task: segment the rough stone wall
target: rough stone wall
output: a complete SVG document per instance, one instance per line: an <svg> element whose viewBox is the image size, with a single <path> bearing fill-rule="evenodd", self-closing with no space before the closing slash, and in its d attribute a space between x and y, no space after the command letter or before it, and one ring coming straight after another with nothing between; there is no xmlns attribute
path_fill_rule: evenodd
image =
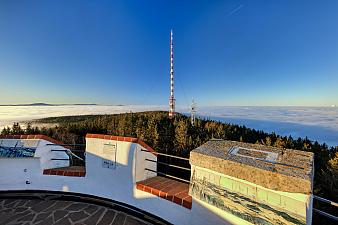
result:
<svg viewBox="0 0 338 225"><path fill-rule="evenodd" d="M265 224L269 225L280 224L306 224L306 217L304 214L306 207L305 202L289 201L293 199L288 199L289 203L294 207L292 210L295 211L295 208L299 209L298 214L289 211L280 207L272 206L271 203L274 199L269 199L269 203L257 200L258 195L257 190L250 190L256 192L251 195L249 190L244 194L243 189L247 188L248 186L244 184L242 186L237 184L238 191L234 191L230 189L226 188L226 184L222 184L222 177L215 176L211 173L205 173L201 175L201 171L195 169L192 176L189 194L196 198L208 203L233 215L254 224ZM275 194L274 197L277 201L281 201L281 197ZM271 194L269 198L273 198ZM281 202L277 203L281 205Z"/></svg>
<svg viewBox="0 0 338 225"><path fill-rule="evenodd" d="M248 181L273 190L286 192L301 193L307 194L312 193L313 163L313 153L287 149L282 149L258 145L239 142L227 141L210 141L194 150L190 154L190 164L205 168L227 175ZM229 151L233 146L237 146L271 152L278 153L277 163L255 159L248 157L242 157L230 154Z"/></svg>
<svg viewBox="0 0 338 225"><path fill-rule="evenodd" d="M254 183L273 190L286 192L301 193L308 194L312 192L312 188L310 180L305 180L300 178L288 176L278 173L271 171L261 169L243 164L205 155L196 153L190 155L190 165L198 165L199 167L206 168L227 175Z"/></svg>

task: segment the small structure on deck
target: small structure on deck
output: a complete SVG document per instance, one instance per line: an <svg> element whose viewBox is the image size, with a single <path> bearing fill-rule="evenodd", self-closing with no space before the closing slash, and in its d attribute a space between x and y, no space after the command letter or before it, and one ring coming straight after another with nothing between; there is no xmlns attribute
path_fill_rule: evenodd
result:
<svg viewBox="0 0 338 225"><path fill-rule="evenodd" d="M193 98L192 100L190 112L191 114L191 123L193 127L195 124L196 117L196 113L197 109L196 108L196 104L194 100Z"/></svg>
<svg viewBox="0 0 338 225"><path fill-rule="evenodd" d="M225 212L224 216L232 215L254 224L311 224L312 218L313 184L314 170L313 172L314 153L295 150L278 148L254 144L239 142L220 140L212 140L190 152L190 163L192 167L192 172L190 189L189 193L192 197L207 203L212 207L217 207Z"/></svg>

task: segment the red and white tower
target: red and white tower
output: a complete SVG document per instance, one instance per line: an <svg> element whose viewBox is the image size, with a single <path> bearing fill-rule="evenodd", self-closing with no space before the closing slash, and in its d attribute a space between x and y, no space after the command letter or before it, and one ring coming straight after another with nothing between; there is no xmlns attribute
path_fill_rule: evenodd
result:
<svg viewBox="0 0 338 225"><path fill-rule="evenodd" d="M173 56L174 58L173 51L173 32L171 29L170 40L170 90L169 107L169 117L171 118L175 116L175 106L174 89L174 71Z"/></svg>

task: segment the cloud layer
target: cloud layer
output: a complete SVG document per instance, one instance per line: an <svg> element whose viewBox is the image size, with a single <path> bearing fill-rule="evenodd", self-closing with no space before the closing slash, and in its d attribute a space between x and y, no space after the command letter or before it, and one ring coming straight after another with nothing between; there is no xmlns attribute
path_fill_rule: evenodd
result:
<svg viewBox="0 0 338 225"><path fill-rule="evenodd" d="M296 138L306 136L310 139L316 140L320 142L325 142L330 145L338 145L338 107L200 107L197 114L202 117L206 117L231 123L244 125L248 127L263 130L269 132L275 132L281 135L291 135ZM72 115L103 114L111 114L128 112L132 111L134 112L160 110L166 110L167 106L157 106L131 105L121 106L89 105L75 106L70 105L68 106L0 106L0 130L5 126L11 125L15 122L19 122L23 121L49 117ZM180 108L178 111L187 113L187 110Z"/></svg>

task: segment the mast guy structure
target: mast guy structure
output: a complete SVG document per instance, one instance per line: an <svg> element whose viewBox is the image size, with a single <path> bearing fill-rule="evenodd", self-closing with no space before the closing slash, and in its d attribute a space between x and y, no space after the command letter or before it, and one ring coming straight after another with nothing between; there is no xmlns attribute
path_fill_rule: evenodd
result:
<svg viewBox="0 0 338 225"><path fill-rule="evenodd" d="M192 100L190 112L191 114L191 122L192 126L194 126L196 118L196 104L193 98Z"/></svg>
<svg viewBox="0 0 338 225"><path fill-rule="evenodd" d="M174 89L174 71L173 56L174 58L173 51L173 32L171 29L170 38L170 90L169 107L169 117L172 118L175 116L175 106Z"/></svg>

